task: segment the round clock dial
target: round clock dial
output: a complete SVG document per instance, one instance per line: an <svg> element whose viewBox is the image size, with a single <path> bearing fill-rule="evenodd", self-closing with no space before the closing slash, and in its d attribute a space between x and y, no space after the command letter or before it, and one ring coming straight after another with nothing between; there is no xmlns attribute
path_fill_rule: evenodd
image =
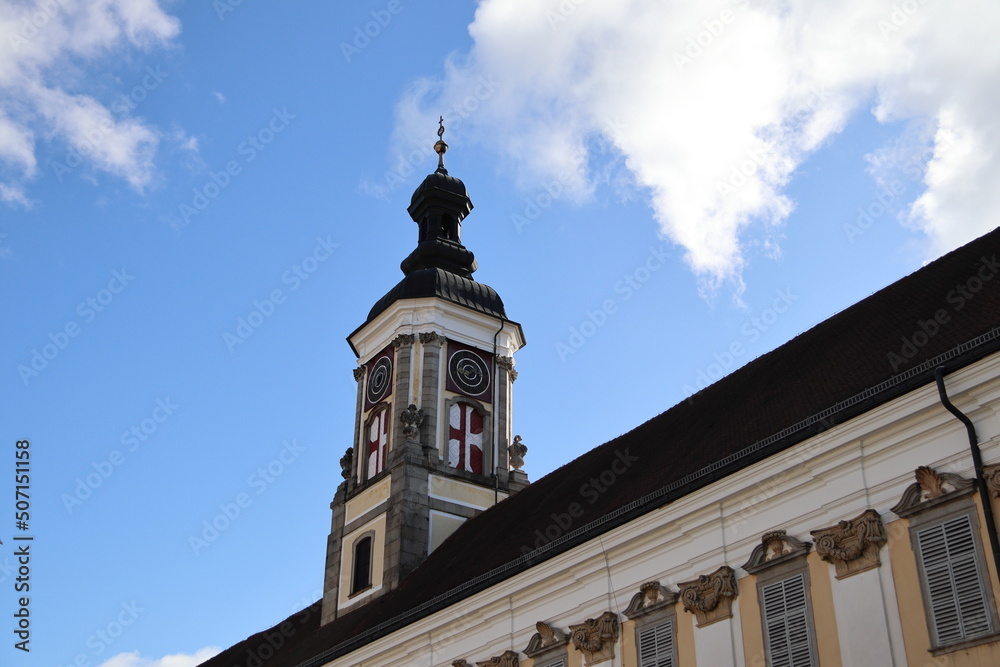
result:
<svg viewBox="0 0 1000 667"><path fill-rule="evenodd" d="M387 356L379 359L372 368L369 377L367 385L367 399L369 403L373 404L378 402L384 398L387 393L391 383L392 367L392 360Z"/></svg>
<svg viewBox="0 0 1000 667"><path fill-rule="evenodd" d="M479 355L467 350L459 350L450 356L448 369L450 378L460 390L471 396L477 396L483 394L488 389L490 381L490 370L487 364Z"/></svg>

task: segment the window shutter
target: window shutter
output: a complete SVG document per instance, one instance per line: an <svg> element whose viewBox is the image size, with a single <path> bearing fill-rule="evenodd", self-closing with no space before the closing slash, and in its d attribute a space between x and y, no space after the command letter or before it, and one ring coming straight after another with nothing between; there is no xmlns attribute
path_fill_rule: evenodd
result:
<svg viewBox="0 0 1000 667"><path fill-rule="evenodd" d="M917 532L918 549L924 571L927 594L937 646L991 633L992 629L982 581L982 574L970 518L967 514Z"/></svg>
<svg viewBox="0 0 1000 667"><path fill-rule="evenodd" d="M762 587L765 626L768 642L768 664L774 667L811 667L813 663L810 644L810 632L807 615L806 593L802 574Z"/></svg>
<svg viewBox="0 0 1000 667"><path fill-rule="evenodd" d="M638 639L639 649L640 667L675 667L673 622L669 621L662 624L653 626L640 630Z"/></svg>

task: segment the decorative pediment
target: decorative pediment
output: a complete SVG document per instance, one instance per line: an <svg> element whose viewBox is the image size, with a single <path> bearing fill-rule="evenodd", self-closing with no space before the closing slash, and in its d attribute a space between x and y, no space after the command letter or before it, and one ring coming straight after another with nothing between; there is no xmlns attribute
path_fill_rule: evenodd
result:
<svg viewBox="0 0 1000 667"><path fill-rule="evenodd" d="M991 466L985 466L983 469L984 478L986 482L987 488L993 498L1000 498L1000 465L993 465Z"/></svg>
<svg viewBox="0 0 1000 667"><path fill-rule="evenodd" d="M899 502L890 510L901 517L908 517L914 513L953 499L973 490L974 481L949 472L940 473L928 466L920 466L915 471L915 482L906 488Z"/></svg>
<svg viewBox="0 0 1000 667"><path fill-rule="evenodd" d="M478 667L519 667L518 652L507 650L502 655L493 657L489 660L476 663Z"/></svg>
<svg viewBox="0 0 1000 667"><path fill-rule="evenodd" d="M811 531L816 550L823 560L833 563L836 568L836 578L840 579L880 566L880 550L887 540L886 533L879 513L873 509L869 509L854 519L838 522L836 526Z"/></svg>
<svg viewBox="0 0 1000 667"><path fill-rule="evenodd" d="M614 647L618 639L619 629L619 620L615 613L608 611L596 619L587 619L584 623L570 626L571 634L571 640L576 649L583 653L588 667L614 658Z"/></svg>
<svg viewBox="0 0 1000 667"><path fill-rule="evenodd" d="M569 642L569 638L565 633L543 621L538 621L535 626L537 631L532 637L523 652L531 658L555 648L566 646Z"/></svg>
<svg viewBox="0 0 1000 667"><path fill-rule="evenodd" d="M755 547L747 563L742 566L748 573L755 574L761 570L807 554L812 546L810 542L804 542L780 529L764 533L761 544Z"/></svg>
<svg viewBox="0 0 1000 667"><path fill-rule="evenodd" d="M732 617L732 603L738 592L734 569L724 565L711 574L701 575L695 580L678 584L680 590L679 595L686 611L695 614L698 628L721 620Z"/></svg>
<svg viewBox="0 0 1000 667"><path fill-rule="evenodd" d="M631 620L635 619L655 611L672 607L678 599L678 593L673 592L660 585L660 581L652 581L641 584L639 591L633 596L629 605L624 612L625 616Z"/></svg>

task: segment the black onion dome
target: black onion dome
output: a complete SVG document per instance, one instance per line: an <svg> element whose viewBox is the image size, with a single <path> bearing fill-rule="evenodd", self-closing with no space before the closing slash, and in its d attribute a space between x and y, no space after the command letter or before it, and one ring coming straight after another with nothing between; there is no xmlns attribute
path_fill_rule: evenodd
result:
<svg viewBox="0 0 1000 667"><path fill-rule="evenodd" d="M375 304L369 313L366 323L371 321L398 300L427 297L437 297L445 300L497 318L507 319L503 303L497 292L487 285L440 268L424 268L410 273Z"/></svg>

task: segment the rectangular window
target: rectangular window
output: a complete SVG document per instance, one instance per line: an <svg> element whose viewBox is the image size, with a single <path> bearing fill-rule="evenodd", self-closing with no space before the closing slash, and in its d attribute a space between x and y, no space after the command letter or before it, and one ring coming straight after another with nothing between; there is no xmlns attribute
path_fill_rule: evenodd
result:
<svg viewBox="0 0 1000 667"><path fill-rule="evenodd" d="M993 631L991 614L988 607L983 583L984 575L970 517L963 515L934 525L917 532L918 549L924 575L924 585L930 613L935 645L940 646L989 634Z"/></svg>
<svg viewBox="0 0 1000 667"><path fill-rule="evenodd" d="M812 667L814 663L811 648L810 627L804 578L802 573L762 587L764 622L767 645L767 664L771 667Z"/></svg>
<svg viewBox="0 0 1000 667"><path fill-rule="evenodd" d="M540 667L565 667L565 663L563 659L559 659L555 661L545 664Z"/></svg>
<svg viewBox="0 0 1000 667"><path fill-rule="evenodd" d="M675 667L674 631L673 620L660 624L641 629L638 634L639 667Z"/></svg>

